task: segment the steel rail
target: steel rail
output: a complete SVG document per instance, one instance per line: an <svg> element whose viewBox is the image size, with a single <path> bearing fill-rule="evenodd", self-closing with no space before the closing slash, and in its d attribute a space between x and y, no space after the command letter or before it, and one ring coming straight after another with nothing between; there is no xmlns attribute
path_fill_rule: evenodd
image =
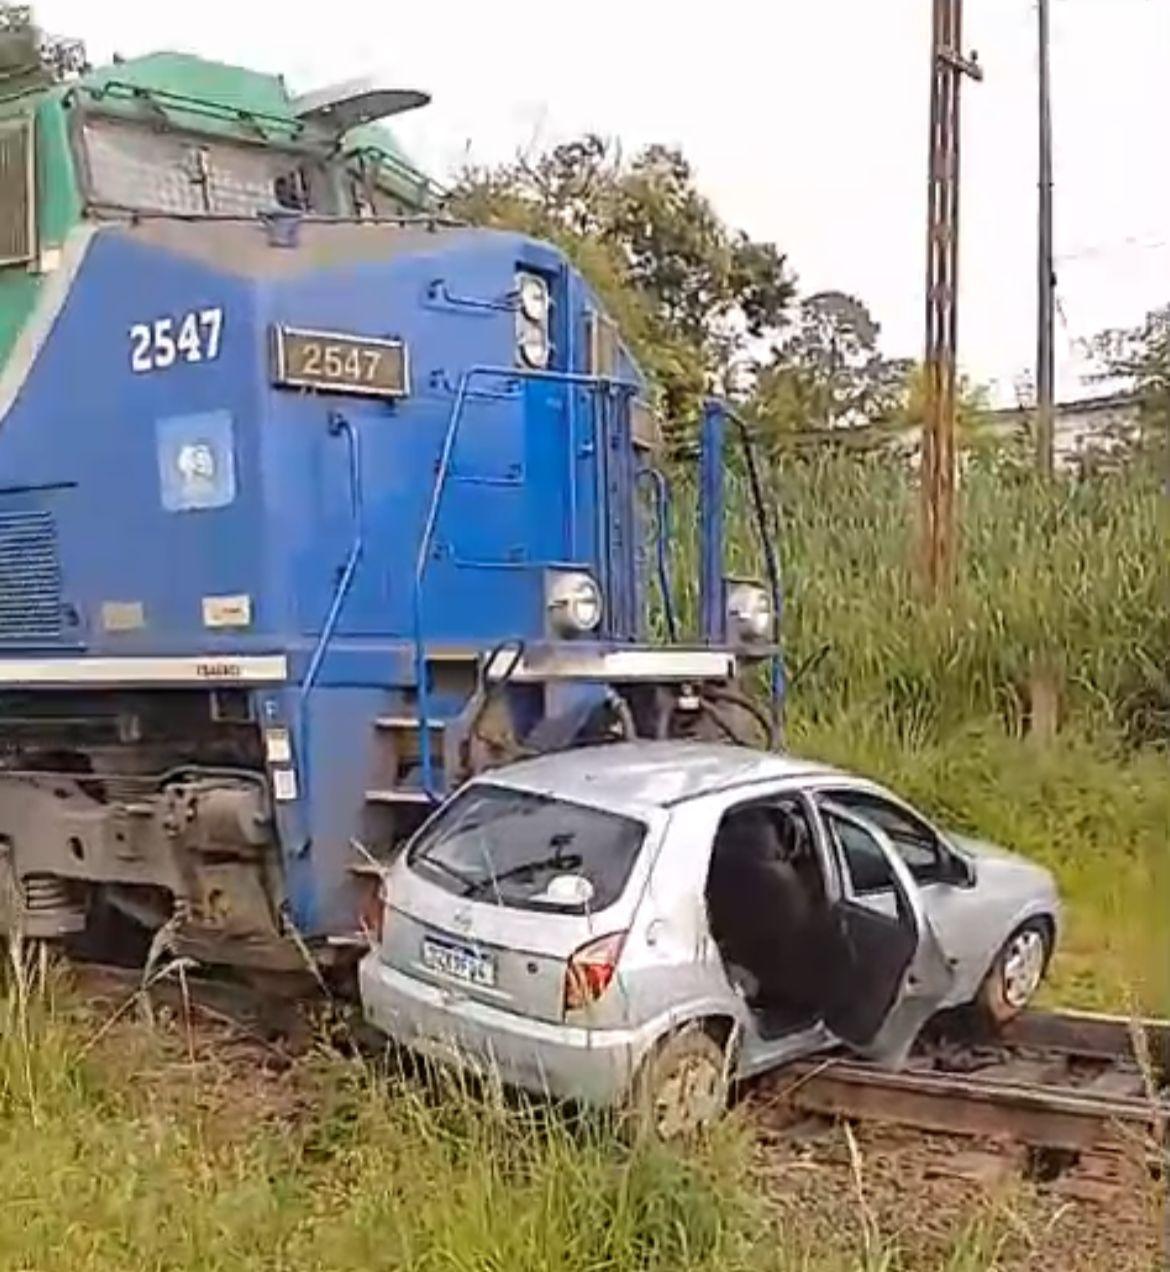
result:
<svg viewBox="0 0 1170 1272"><path fill-rule="evenodd" d="M749 1109L765 1126L772 1115L816 1115L904 1126L919 1131L1091 1155L1141 1145L1165 1147L1170 1117L1169 1071L1150 1059L1170 1048L1170 1021L1132 1021L1122 1017L1036 1011L1025 1014L991 1046L969 1050L972 1072L931 1069L931 1063L963 1063L963 1051L919 1050L905 1070L889 1071L843 1056L799 1062L750 1081L746 1093ZM193 1011L234 1027L267 1048L278 1042L280 1052L290 1060L313 1036L304 996L292 991L286 996L239 981L207 977L192 969L182 982L163 975L144 988L139 971L74 961L70 966L72 983L89 998L127 1001L141 997L175 1011ZM369 1042L356 1010L337 1003L359 1049ZM1148 1039L1134 1048L1134 1035Z"/></svg>
<svg viewBox="0 0 1170 1272"><path fill-rule="evenodd" d="M796 1064L758 1082L755 1099L766 1108L786 1107L791 1112L897 1124L933 1133L1006 1139L1032 1146L1077 1152L1116 1145L1127 1137L1165 1139L1170 1120L1170 1022L1088 1014L1033 1011L1024 1015L991 1044L953 1048L925 1045L904 1070L889 1071L846 1057Z"/></svg>
<svg viewBox="0 0 1170 1272"><path fill-rule="evenodd" d="M1004 1030L1001 1041L1014 1047L1054 1051L1087 1058L1142 1059L1134 1053L1136 1046L1145 1049L1153 1065L1165 1073L1170 1073L1170 1021L1082 1012L1033 1011L1024 1014Z"/></svg>
<svg viewBox="0 0 1170 1272"><path fill-rule="evenodd" d="M1036 1146L1081 1151L1118 1142L1118 1127L1155 1131L1170 1119L1170 1103L1163 1098L1154 1102L1136 1097L1107 1097L1061 1086L1032 1086L1027 1084L982 1080L979 1076L913 1072L887 1072L856 1064L835 1063L784 1071L772 1099L803 1113L904 1125L941 1134L1010 1139Z"/></svg>

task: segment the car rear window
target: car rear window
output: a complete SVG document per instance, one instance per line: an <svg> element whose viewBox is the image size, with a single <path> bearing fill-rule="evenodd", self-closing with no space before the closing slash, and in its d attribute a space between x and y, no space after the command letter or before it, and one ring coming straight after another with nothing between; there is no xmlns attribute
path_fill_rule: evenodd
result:
<svg viewBox="0 0 1170 1272"><path fill-rule="evenodd" d="M410 849L407 860L412 869L456 896L494 901L508 907L578 913L600 910L614 903L623 890L646 833L646 825L634 819L542 795L489 784L475 784L460 794L426 827Z"/></svg>

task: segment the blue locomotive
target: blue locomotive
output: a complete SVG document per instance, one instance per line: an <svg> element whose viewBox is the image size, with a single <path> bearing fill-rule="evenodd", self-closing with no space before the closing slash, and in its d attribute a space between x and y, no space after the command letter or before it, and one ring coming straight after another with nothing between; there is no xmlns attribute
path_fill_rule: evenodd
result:
<svg viewBox="0 0 1170 1272"><path fill-rule="evenodd" d="M278 78L169 53L122 62L65 83L11 62L0 85L0 930L53 939L129 927L207 962L271 970L333 960L360 941L371 859L382 859L466 775L524 754L623 736L743 733L758 715L738 690L743 664L775 654L775 589L722 578L723 411L709 407L703 429L702 632L692 645L647 640L650 598L670 608L669 585L652 552L667 488L655 466L656 436L643 379L586 282L558 250L523 236L454 224L437 213L434 192L378 121L427 99L367 83L295 99Z"/></svg>

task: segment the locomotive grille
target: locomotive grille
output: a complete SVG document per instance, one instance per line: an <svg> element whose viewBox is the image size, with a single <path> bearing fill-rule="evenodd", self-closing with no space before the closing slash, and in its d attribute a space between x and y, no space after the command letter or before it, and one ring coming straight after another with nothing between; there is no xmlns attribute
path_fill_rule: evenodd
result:
<svg viewBox="0 0 1170 1272"><path fill-rule="evenodd" d="M0 512L0 641L54 640L62 635L62 611L61 580L56 527L52 514L44 511L21 511L17 512Z"/></svg>
<svg viewBox="0 0 1170 1272"><path fill-rule="evenodd" d="M27 119L0 124L0 264L22 264L32 259L35 241L33 196L34 182L32 122Z"/></svg>

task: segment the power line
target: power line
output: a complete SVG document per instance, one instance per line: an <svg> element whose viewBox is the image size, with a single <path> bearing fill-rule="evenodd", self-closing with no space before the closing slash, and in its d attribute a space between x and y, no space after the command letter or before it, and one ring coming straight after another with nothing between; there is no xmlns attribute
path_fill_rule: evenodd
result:
<svg viewBox="0 0 1170 1272"><path fill-rule="evenodd" d="M1158 250L1170 247L1170 239L1143 239L1135 236L1113 242L1090 245L1057 255L1056 260L1062 263L1070 263L1113 255L1128 251L1137 251Z"/></svg>

